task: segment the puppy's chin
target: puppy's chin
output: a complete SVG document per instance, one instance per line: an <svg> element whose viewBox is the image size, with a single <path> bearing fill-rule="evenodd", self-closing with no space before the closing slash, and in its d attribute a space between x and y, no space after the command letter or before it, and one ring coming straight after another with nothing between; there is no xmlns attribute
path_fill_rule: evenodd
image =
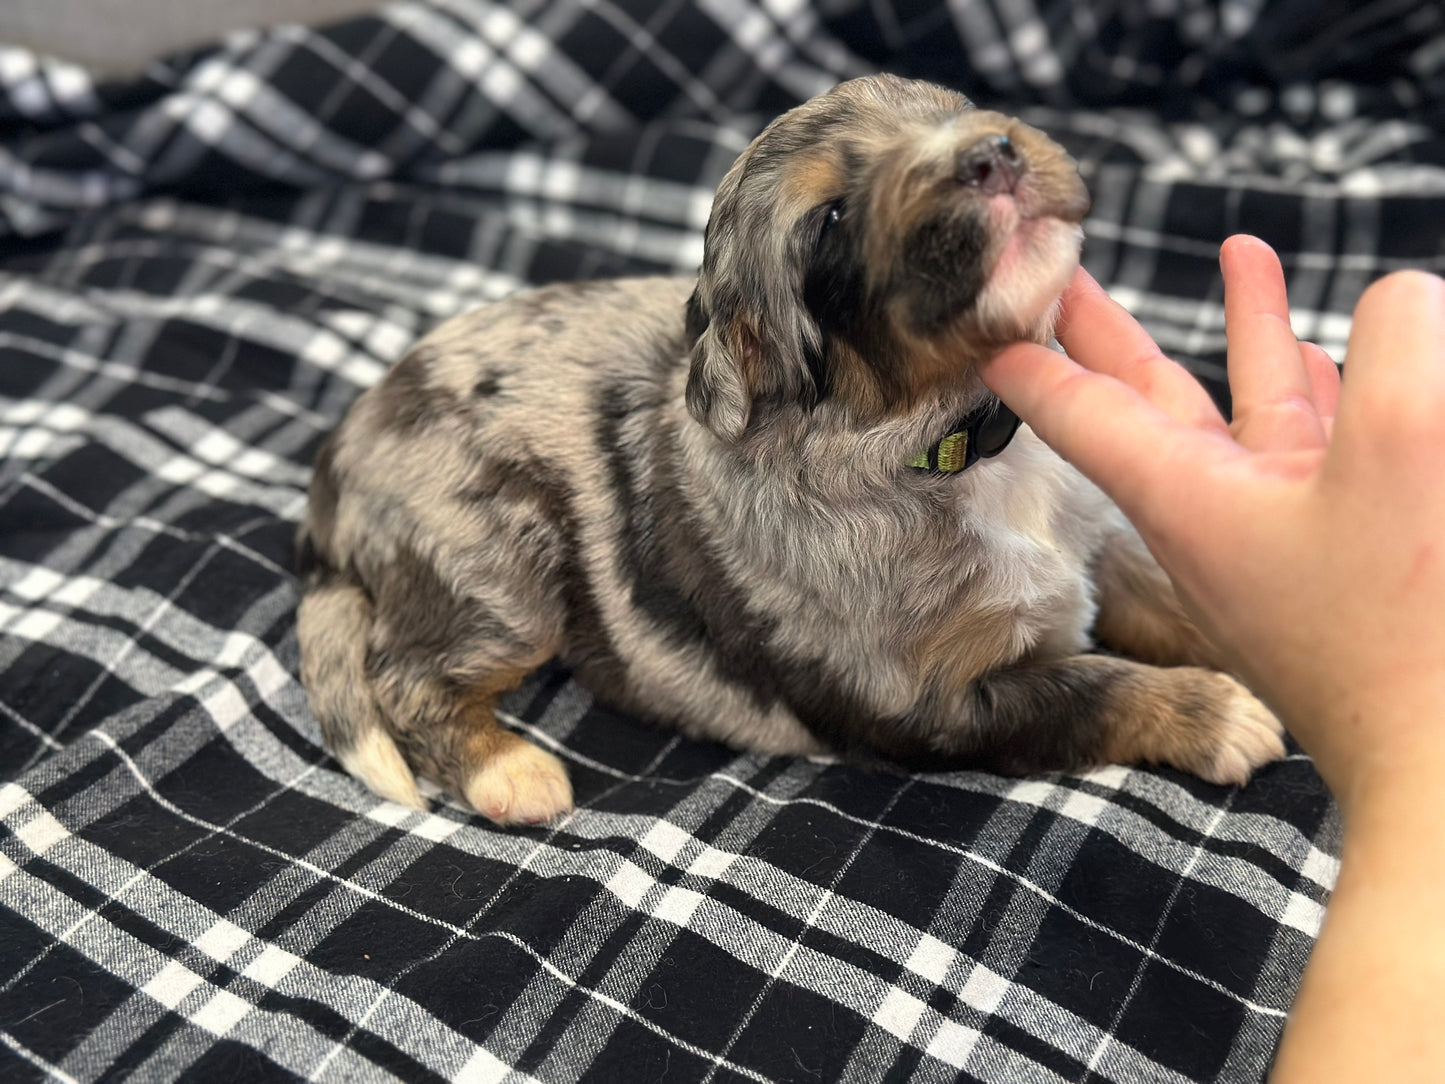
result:
<svg viewBox="0 0 1445 1084"><path fill-rule="evenodd" d="M1013 220L976 303L978 325L989 330L1001 341L1032 340L1044 343L1052 333L1060 296L1077 269L1083 236L1081 225L1051 216Z"/></svg>

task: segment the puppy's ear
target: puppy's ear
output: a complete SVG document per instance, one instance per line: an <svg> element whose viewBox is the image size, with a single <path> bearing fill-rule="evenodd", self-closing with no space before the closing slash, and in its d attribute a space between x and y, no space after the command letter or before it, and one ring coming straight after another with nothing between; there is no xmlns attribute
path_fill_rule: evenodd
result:
<svg viewBox="0 0 1445 1084"><path fill-rule="evenodd" d="M693 418L725 442L737 442L745 432L751 415L753 395L748 379L749 363L757 360L746 356L748 349L756 349L756 339L735 321L725 323L709 318L695 292L688 302L686 335L691 345L691 359L686 391L686 404Z"/></svg>

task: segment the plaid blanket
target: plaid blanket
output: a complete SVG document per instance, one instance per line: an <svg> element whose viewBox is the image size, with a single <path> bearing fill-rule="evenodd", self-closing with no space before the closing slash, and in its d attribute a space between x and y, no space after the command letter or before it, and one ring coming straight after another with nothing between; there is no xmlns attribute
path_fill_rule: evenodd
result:
<svg viewBox="0 0 1445 1084"><path fill-rule="evenodd" d="M336 26L246 32L117 84L16 48L0 48L0 1072L3 1080L734 1080L1241 1081L1265 1074L1337 870L1338 817L1309 761L1297 752L1233 791L1170 771L1123 768L1013 780L970 771L896 778L819 760L748 756L658 731L606 709L554 667L509 698L506 722L567 760L578 810L552 827L504 832L446 800L424 815L377 800L324 752L298 682L290 551L315 448L354 397L436 321L532 282L697 267L712 185L765 119L842 78L878 68L936 79L1045 127L1077 155L1095 198L1084 262L1160 339L1218 389L1223 343L1216 246L1231 231L1257 232L1281 251L1300 332L1341 356L1351 307L1369 280L1399 266L1445 267L1445 27L1438 7L1394 2L964 3L764 0L413 0Z"/></svg>

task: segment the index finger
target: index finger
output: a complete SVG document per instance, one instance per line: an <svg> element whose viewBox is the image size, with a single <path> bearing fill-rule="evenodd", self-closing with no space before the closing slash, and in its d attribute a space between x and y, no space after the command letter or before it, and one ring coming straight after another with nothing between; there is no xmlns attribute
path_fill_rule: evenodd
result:
<svg viewBox="0 0 1445 1084"><path fill-rule="evenodd" d="M1135 389L1109 375L1090 371L1066 356L1033 343L1018 343L1008 347L980 368L982 380L1052 448L1104 490L1136 522L1147 516L1149 507L1161 495L1187 485L1187 471L1217 456L1228 441L1220 441L1218 432L1180 424Z"/></svg>
<svg viewBox="0 0 1445 1084"><path fill-rule="evenodd" d="M1162 353L1148 332L1081 267L1062 297L1062 310L1056 336L1067 352L1084 368L1112 376L1129 385L1169 416L1187 425L1203 425L1223 430L1226 425L1211 397L1193 376Z"/></svg>

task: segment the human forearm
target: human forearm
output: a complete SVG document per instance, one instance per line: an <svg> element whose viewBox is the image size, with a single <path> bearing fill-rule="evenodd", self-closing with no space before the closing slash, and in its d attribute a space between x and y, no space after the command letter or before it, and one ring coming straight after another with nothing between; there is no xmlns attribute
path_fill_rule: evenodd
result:
<svg viewBox="0 0 1445 1084"><path fill-rule="evenodd" d="M1347 810L1341 870L1318 941L1288 1023L1271 1080L1273 1084L1367 1081L1439 1081L1445 1061L1445 1023L1440 1014L1440 991L1445 988L1445 820L1438 809L1439 777L1445 761L1423 760L1407 773L1401 772L1376 794L1361 795L1355 807Z"/></svg>

